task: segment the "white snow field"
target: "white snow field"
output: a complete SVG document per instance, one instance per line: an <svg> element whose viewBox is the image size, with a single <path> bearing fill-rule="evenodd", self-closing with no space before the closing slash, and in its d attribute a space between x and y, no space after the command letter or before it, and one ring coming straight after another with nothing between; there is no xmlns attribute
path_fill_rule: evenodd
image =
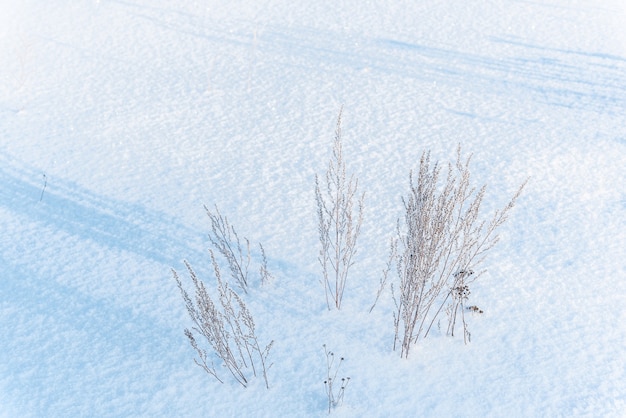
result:
<svg viewBox="0 0 626 418"><path fill-rule="evenodd" d="M342 403L330 415L352 417L626 417L626 7L622 0L357 1L211 0L99 0L0 1L0 417L320 417L328 415L323 344L346 359L339 373L351 378ZM458 143L472 159L474 185L488 184L484 215L504 205L527 176L529 182L483 266L488 271L474 283L470 301L485 311L468 317L472 343L437 332L416 344L407 360L393 349L393 304L389 287L369 314L389 251L388 245L409 189L409 171L417 169L423 149L442 162L452 161ZM170 269L174 268L190 286L182 260L188 259L212 291L214 284L208 252L210 224L202 205L217 205L239 232L253 243L253 265L259 258L256 242L264 245L274 280L263 287L255 280L246 298L262 344L275 340L270 356L269 391L260 377L243 389L222 368L223 385L194 364L194 352L182 331L191 324ZM322 288L314 186L314 174L323 174L331 154L336 118L342 105L345 159L366 193L364 222L341 311L327 309Z"/></svg>

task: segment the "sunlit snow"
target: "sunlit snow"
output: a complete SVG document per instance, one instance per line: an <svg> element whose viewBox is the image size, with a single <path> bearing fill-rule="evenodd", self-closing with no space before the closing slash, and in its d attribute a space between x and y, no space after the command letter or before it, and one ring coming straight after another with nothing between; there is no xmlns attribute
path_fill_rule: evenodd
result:
<svg viewBox="0 0 626 418"><path fill-rule="evenodd" d="M330 414L349 417L519 417L559 416L622 417L626 408L626 9L621 0L365 1L243 1L88 0L47 2L0 0L0 417L326 417L324 345L346 359L341 371L351 377L343 402ZM471 343L436 332L418 343L407 360L393 350L393 301L388 287L370 314L410 176L425 148L440 162L452 161L458 143L472 156L472 173L476 186L487 184L485 215L503 206L526 177L530 180L483 266L488 270L473 286L470 301L485 313L468 315ZM170 269L185 277L184 259L212 286L206 206L217 204L239 233L252 241L254 263L259 259L256 243L263 243L274 280L263 287L255 281L246 299L262 342L274 341L268 391L260 377L246 390L230 379L222 385L193 363L194 353L182 331L191 324ZM336 118L342 105L344 150L347 165L366 194L363 226L341 311L327 311L319 267L314 178L325 170L331 154Z"/></svg>

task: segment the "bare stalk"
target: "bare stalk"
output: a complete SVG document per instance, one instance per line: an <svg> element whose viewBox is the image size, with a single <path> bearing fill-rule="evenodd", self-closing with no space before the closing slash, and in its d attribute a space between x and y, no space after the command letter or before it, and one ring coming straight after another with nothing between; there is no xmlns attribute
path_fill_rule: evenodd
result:
<svg viewBox="0 0 626 418"><path fill-rule="evenodd" d="M391 248L389 258L385 268L382 272L382 276L380 280L379 287L377 291L376 297L373 304L369 309L369 313L371 313L376 305L383 291L386 286L388 280L389 274L392 268L393 261L395 257L396 251L396 242L392 238L391 242L390 247Z"/></svg>

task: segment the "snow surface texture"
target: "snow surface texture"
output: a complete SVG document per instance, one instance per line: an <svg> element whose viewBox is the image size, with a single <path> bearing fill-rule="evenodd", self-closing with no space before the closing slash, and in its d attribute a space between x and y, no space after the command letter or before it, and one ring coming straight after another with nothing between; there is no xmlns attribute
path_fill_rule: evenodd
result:
<svg viewBox="0 0 626 418"><path fill-rule="evenodd" d="M346 359L341 371L352 378L343 403L332 414L354 417L417 416L623 416L626 405L626 15L623 0L357 1L232 1L94 0L45 2L0 0L0 417L255 416L326 416L324 345ZM436 334L421 342L404 361L392 350L392 304L388 288L371 314L366 313L373 302L410 172L426 148L440 161L451 161L458 142L473 155L474 184L488 184L485 210L501 208L526 176L532 177L485 266L489 271L473 286L471 302L486 312L469 317L472 343ZM182 262L186 258L209 283L208 220L201 205L216 203L242 235L265 246L275 280L267 286L253 285L248 300L262 344L274 339L269 392L259 378L246 390L231 381L221 385L192 363L193 353L182 332L190 323L169 268L186 277ZM364 225L341 311L327 312L320 278L313 175L323 172L330 156L335 120L344 105L344 150L349 170L357 174L366 197Z"/></svg>

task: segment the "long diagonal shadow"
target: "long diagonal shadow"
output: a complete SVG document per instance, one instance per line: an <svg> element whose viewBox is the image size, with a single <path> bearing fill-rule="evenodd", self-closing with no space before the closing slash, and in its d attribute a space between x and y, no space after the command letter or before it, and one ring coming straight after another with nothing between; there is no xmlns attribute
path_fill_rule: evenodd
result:
<svg viewBox="0 0 626 418"><path fill-rule="evenodd" d="M164 310L137 308L137 300L127 299L128 291L106 295L96 294L64 284L3 255L0 250L0 263L4 266L0 284L0 305L6 308L2 313L0 347L0 370L9 376L20 377L9 381L8 389L17 400L27 406L34 395L43 398L32 408L36 415L49 413L55 406L50 400L72 403L73 398L80 397L95 405L106 403L111 396L108 385L112 379L119 385L126 384L128 370L133 369L153 377L148 384L140 383L143 390L157 392L167 385L167 376L173 366L189 360L180 354L183 338L181 329L170 327L170 320L157 317L153 314ZM104 247L127 251L163 264L174 265L187 256L198 260L205 256L201 251L203 231L196 232L164 214L148 210L142 206L100 197L72 183L52 178L45 188L41 172L13 160L0 148L0 208L47 227L95 242ZM128 415L124 405L110 406L115 415ZM34 343L23 355L25 338ZM60 335L75 338L70 342L64 342Z"/></svg>
<svg viewBox="0 0 626 418"><path fill-rule="evenodd" d="M42 173L9 160L6 155L0 154L0 206L14 212L84 239L89 239L103 246L131 252L167 265L178 264L182 258L202 259L202 242L204 231L196 231L178 222L170 216L149 210L142 206L100 197L87 190L69 182L53 179L44 184Z"/></svg>
<svg viewBox="0 0 626 418"><path fill-rule="evenodd" d="M487 91L509 96L528 95L539 103L560 107L621 115L626 107L626 58L592 51L581 51L553 48L522 39L511 38L504 34L490 37L489 41L497 46L509 45L507 54L491 54L489 48L483 52L467 51L451 46L414 43L391 38L361 38L356 46L353 37L331 31L298 27L286 27L264 24L257 35L258 25L252 21L240 21L239 30L231 31L219 25L208 25L206 19L156 7L146 7L127 1L115 1L118 5L128 9L127 11L163 30L190 37L209 43L250 49L257 48L265 53L268 59L279 65L332 73L343 73L345 69L362 70L398 75L405 78L448 84L482 92Z"/></svg>
<svg viewBox="0 0 626 418"><path fill-rule="evenodd" d="M59 403L77 407L75 400L79 399L91 408L89 415L103 413L97 405L106 405L112 396L111 385L126 388L130 380L135 387L144 392L157 393L168 385L168 376L182 364L193 364L188 357L181 355L184 339L181 327L173 328L156 321L149 313L116 303L50 280L25 266L12 265L14 261L0 256L0 263L5 266L0 284L0 305L5 308L0 315L0 373L10 378L6 387L12 397L36 416L44 416L59 408ZM137 408L137 415L145 405L126 405L122 404L107 405L111 415L128 415L128 408ZM71 415L86 413L77 411Z"/></svg>

